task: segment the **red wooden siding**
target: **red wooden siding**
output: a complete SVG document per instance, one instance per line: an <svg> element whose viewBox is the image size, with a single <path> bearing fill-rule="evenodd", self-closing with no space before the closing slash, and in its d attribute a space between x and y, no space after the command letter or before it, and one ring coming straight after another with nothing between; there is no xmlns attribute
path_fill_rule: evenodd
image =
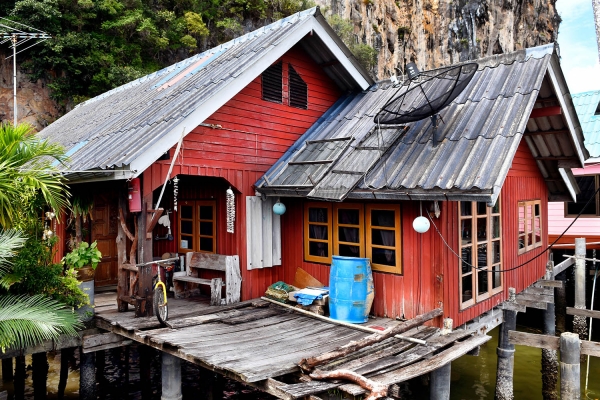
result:
<svg viewBox="0 0 600 400"><path fill-rule="evenodd" d="M284 105L262 100L261 95L261 76L257 78L204 122L208 124L221 125L222 129L199 126L185 137L180 154L175 163L171 176L178 175L185 178L179 182L179 200L215 198L217 204L218 221L217 234L217 252L226 255L239 254L243 280L242 299L260 297L269 285L284 278L283 267L277 267L246 271L246 233L245 196L254 195L253 185L283 154L341 95L340 91L303 49L297 45L282 57L284 68ZM287 69L290 62L308 86L308 109L299 109L285 104L287 97ZM151 185L144 185L145 196L154 191L155 202L169 169L170 160L157 162L144 172L143 179L151 181ZM225 204L225 191L231 185L236 195L236 218L234 235L226 233ZM176 252L177 236L174 241L160 240L153 244L153 255L159 256L166 252ZM165 208L172 208L172 185L169 184L161 206ZM173 212L171 219L173 236L177 231L177 215ZM154 229L154 234L165 236L167 228L159 227ZM184 176L206 177L187 181ZM169 154L174 155L174 147Z"/></svg>

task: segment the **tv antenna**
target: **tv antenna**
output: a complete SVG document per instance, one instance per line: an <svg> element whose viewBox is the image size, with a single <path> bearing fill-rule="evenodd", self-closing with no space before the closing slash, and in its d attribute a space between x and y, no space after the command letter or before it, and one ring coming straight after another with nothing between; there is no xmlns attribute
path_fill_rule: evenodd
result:
<svg viewBox="0 0 600 400"><path fill-rule="evenodd" d="M0 17L0 45L10 41L13 54L5 58L6 59L13 58L13 81L14 119L14 126L17 126L17 96L16 67L16 55L52 37L45 32L21 23ZM17 51L17 47L28 44L28 46Z"/></svg>
<svg viewBox="0 0 600 400"><path fill-rule="evenodd" d="M437 146L437 131L439 115L439 111L449 105L466 87L473 77L478 67L478 63L467 63L455 66L445 67L430 71L420 72L414 63L409 63L406 67L409 82L407 86L400 87L393 98L385 104L375 116L374 121L379 124L403 124L418 121L430 117L433 127L433 145Z"/></svg>

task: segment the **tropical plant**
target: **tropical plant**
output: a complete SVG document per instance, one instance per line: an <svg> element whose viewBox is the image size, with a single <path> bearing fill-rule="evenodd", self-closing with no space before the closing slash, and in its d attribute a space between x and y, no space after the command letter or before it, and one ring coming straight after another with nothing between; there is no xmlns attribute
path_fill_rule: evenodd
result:
<svg viewBox="0 0 600 400"><path fill-rule="evenodd" d="M97 243L95 240L91 245L86 242L79 243L71 252L67 253L63 259L67 267L71 267L76 269L85 267L86 266L91 266L94 270L100 261L102 256L101 252L97 248Z"/></svg>

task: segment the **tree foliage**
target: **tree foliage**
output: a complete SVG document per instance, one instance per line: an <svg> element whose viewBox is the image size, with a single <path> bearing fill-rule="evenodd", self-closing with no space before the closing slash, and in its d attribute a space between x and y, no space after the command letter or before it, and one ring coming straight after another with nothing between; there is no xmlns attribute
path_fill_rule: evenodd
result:
<svg viewBox="0 0 600 400"><path fill-rule="evenodd" d="M231 39L257 27L313 6L312 0L59 0L18 0L1 2L0 14L49 33L53 38L27 52L28 62L22 65L29 72L32 79L47 78L53 97L64 105L75 103L93 97L113 88Z"/></svg>

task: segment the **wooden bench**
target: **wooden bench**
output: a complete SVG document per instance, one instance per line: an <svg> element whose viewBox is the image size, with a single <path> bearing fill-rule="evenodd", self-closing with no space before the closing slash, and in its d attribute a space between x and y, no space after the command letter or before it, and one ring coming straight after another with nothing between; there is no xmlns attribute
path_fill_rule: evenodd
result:
<svg viewBox="0 0 600 400"><path fill-rule="evenodd" d="M209 253L189 252L186 255L186 274L173 277L175 296L179 298L191 296L195 290L188 290L188 283L194 286L201 285L208 285L211 289L211 305L233 304L240 301L241 285L242 279L239 264L239 258L237 255L231 256L227 256ZM221 271L225 272L224 283L222 278L217 278L207 279L199 277L199 270L204 270ZM226 295L224 300L221 294L223 285L225 287Z"/></svg>

